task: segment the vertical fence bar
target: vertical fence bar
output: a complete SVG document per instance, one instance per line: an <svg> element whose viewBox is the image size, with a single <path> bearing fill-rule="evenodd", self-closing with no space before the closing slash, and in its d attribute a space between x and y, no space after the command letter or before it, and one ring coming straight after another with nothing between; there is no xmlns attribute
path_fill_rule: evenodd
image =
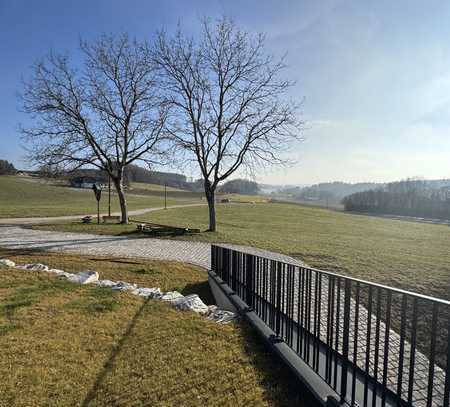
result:
<svg viewBox="0 0 450 407"><path fill-rule="evenodd" d="M372 407L376 407L378 390L378 367L379 363L380 341L381 305L381 289L377 287L376 320L375 336L374 347L374 371L373 369L374 384L372 396Z"/></svg>
<svg viewBox="0 0 450 407"><path fill-rule="evenodd" d="M415 366L416 339L417 321L418 302L417 298L413 299L412 324L411 328L410 357L409 375L408 396L408 403L412 405L413 399L414 382Z"/></svg>
<svg viewBox="0 0 450 407"><path fill-rule="evenodd" d="M328 285L327 308L327 315L326 319L327 319L326 342L326 349L325 372L325 381L329 383L329 361L330 347L331 325L330 316L331 318L331 308L332 288L331 279L332 278L328 277Z"/></svg>
<svg viewBox="0 0 450 407"><path fill-rule="evenodd" d="M321 340L321 318L322 296L322 275L320 272L318 282L319 286L318 291L318 328L317 333L318 345L316 349L316 355L317 353L316 360L317 360L316 367L317 373L319 370L319 366L320 368L319 361L320 351L319 347Z"/></svg>
<svg viewBox="0 0 450 407"><path fill-rule="evenodd" d="M368 383L370 375L370 359L371 329L372 307L373 288L369 285L368 304L367 310L368 314L367 324L366 343L366 356L365 365L364 388L364 406L367 406L368 396Z"/></svg>
<svg viewBox="0 0 450 407"><path fill-rule="evenodd" d="M391 315L392 295L391 291L387 291L386 308L385 332L384 343L383 366L383 380L382 384L383 388L382 397L382 407L385 407L386 403L387 381L388 370L389 354L390 331L391 321Z"/></svg>
<svg viewBox="0 0 450 407"><path fill-rule="evenodd" d="M296 292L297 292L297 310L296 308L297 314L296 318L297 328L296 353L300 356L300 342L301 328L300 324L301 322L300 318L301 306L300 292L301 288L301 275L300 268L298 268L297 271L297 276L298 280Z"/></svg>
<svg viewBox="0 0 450 407"><path fill-rule="evenodd" d="M308 364L309 360L309 345L308 347L309 341L309 313L310 293L309 288L310 274L308 269L304 269L305 279L305 292L304 315L304 334L303 351L304 359Z"/></svg>
<svg viewBox="0 0 450 407"><path fill-rule="evenodd" d="M438 303L434 303L432 313L431 334L431 338L429 358L428 384L427 395L427 407L431 407L432 406L434 378L435 365L434 367L435 359L435 351L437 327L437 322L438 314L439 310Z"/></svg>
<svg viewBox="0 0 450 407"><path fill-rule="evenodd" d="M343 326L342 341L343 339L342 348L342 354L343 358L342 362L341 381L341 404L345 403L347 392L348 370L349 339L350 327L350 310L351 288L351 284L350 280L345 280L344 293L344 305Z"/></svg>
<svg viewBox="0 0 450 407"><path fill-rule="evenodd" d="M308 271L308 290L307 321L307 356L306 361L309 365L310 359L310 352L311 346L310 348L311 338L311 324L312 302L312 272L309 268Z"/></svg>
<svg viewBox="0 0 450 407"><path fill-rule="evenodd" d="M295 319L294 315L295 313L295 267L291 265L291 333L290 344L291 348L293 347L294 333L295 323L294 325Z"/></svg>
<svg viewBox="0 0 450 407"><path fill-rule="evenodd" d="M335 299L335 277L329 277L329 282L331 289L330 308L328 321L329 331L329 338L327 342L327 373L326 380L331 386L332 380L333 357L334 323Z"/></svg>
<svg viewBox="0 0 450 407"><path fill-rule="evenodd" d="M402 296L401 317L400 339L399 356L399 361L397 383L397 395L401 400L403 391L402 388L403 381L404 359L405 341L406 321L407 301L407 297L404 293Z"/></svg>
<svg viewBox="0 0 450 407"><path fill-rule="evenodd" d="M281 337L286 340L287 330L286 321L287 307L286 309L287 301L287 285L286 272L286 268L284 263L280 263L281 279L281 333Z"/></svg>
<svg viewBox="0 0 450 407"><path fill-rule="evenodd" d="M304 338L304 326L305 300L304 289L305 281L304 283L305 277L304 268L300 268L300 292L301 296L300 311L300 322L301 330L299 331L300 341L300 355L304 356L303 355L303 351L304 347L303 348Z"/></svg>
<svg viewBox="0 0 450 407"><path fill-rule="evenodd" d="M356 284L355 302L354 319L354 327L353 350L353 360L352 379L351 402L351 406L355 406L356 386L356 374L358 362L358 339L359 317L360 291L360 284L358 281Z"/></svg>
<svg viewBox="0 0 450 407"><path fill-rule="evenodd" d="M319 274L315 271L314 286L314 325L313 329L314 329L313 352L313 368L317 373L318 357L317 350L319 346L318 323L318 303L319 305L318 296Z"/></svg>
<svg viewBox="0 0 450 407"><path fill-rule="evenodd" d="M280 338L281 324L281 292L282 294L281 285L282 281L281 264L278 262L274 262L276 266L276 283L275 300L276 306L275 304L276 318L276 336Z"/></svg>
<svg viewBox="0 0 450 407"><path fill-rule="evenodd" d="M450 401L450 315L448 307L447 308L447 319L448 317L447 324L447 350L446 371L445 381L444 392L444 407L449 407Z"/></svg>
<svg viewBox="0 0 450 407"><path fill-rule="evenodd" d="M246 264L246 269L245 278L246 282L245 287L246 290L245 295L247 305L251 308L255 307L254 306L254 296L253 298L254 290L254 284L253 284L255 272L254 265L254 259L252 255L247 254L245 258Z"/></svg>
<svg viewBox="0 0 450 407"><path fill-rule="evenodd" d="M337 388L337 378L338 374L337 370L338 368L337 355L339 351L340 327L340 320L341 314L340 310L341 298L341 278L337 277L337 290L336 297L337 295L336 306L336 325L335 342L333 356L334 354L334 368L333 389L336 390Z"/></svg>

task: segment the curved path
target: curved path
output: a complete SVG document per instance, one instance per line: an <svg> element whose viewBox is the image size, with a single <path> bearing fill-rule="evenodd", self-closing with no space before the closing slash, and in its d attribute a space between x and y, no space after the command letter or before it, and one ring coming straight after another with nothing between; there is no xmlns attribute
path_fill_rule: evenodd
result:
<svg viewBox="0 0 450 407"><path fill-rule="evenodd" d="M77 220L86 215L69 215L67 216L48 217L8 218L0 218L0 225L22 225L39 224L55 222L62 221ZM129 211L129 216L138 215L142 215L147 213L164 209L164 207L152 207ZM168 209L188 207L195 206L205 206L207 203L195 203L191 204L184 204L167 206ZM110 215L116 216L120 216L122 214L119 212L115 212ZM91 214L90 216L96 218L97 214ZM107 213L101 213L101 216L107 215Z"/></svg>
<svg viewBox="0 0 450 407"><path fill-rule="evenodd" d="M210 269L210 243L139 237L98 235L35 230L18 226L2 226L0 230L0 247L11 249L35 249L51 251L92 255L117 257L140 258L152 260L164 260L185 262ZM287 256L250 247L234 245L225 245L244 251L288 262L300 263L296 260Z"/></svg>

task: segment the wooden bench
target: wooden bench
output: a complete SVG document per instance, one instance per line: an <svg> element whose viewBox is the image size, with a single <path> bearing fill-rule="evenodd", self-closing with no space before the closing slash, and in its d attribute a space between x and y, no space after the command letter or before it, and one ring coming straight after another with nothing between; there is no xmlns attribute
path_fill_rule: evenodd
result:
<svg viewBox="0 0 450 407"><path fill-rule="evenodd" d="M115 216L117 215L111 216L106 216L106 215L102 217L103 221L103 223L106 223L110 221L115 221L113 222L119 223L121 220L121 216Z"/></svg>
<svg viewBox="0 0 450 407"><path fill-rule="evenodd" d="M176 235L191 234L200 233L200 229L192 228L188 228L172 226L153 223L147 222L141 222L129 220L132 222L137 224L137 230L143 233L157 235Z"/></svg>

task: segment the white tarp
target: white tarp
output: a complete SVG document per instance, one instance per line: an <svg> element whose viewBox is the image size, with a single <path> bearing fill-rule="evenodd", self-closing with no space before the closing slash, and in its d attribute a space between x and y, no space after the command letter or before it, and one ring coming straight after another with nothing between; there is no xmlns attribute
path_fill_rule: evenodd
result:
<svg viewBox="0 0 450 407"><path fill-rule="evenodd" d="M208 311L208 306L205 304L203 302L197 294L192 294L187 296L175 299L171 301L172 305L176 308L182 310L190 310L202 314L206 314Z"/></svg>
<svg viewBox="0 0 450 407"><path fill-rule="evenodd" d="M5 259L0 259L0 264L4 265L8 267L15 267L15 262L11 261L13 260Z"/></svg>
<svg viewBox="0 0 450 407"><path fill-rule="evenodd" d="M208 306L204 303L197 294L193 294L184 296L177 291L170 291L162 294L160 288L154 287L151 288L139 287L135 284L122 281L100 280L97 272L88 270L77 274L70 273L57 269L51 269L46 265L38 263L32 264L26 264L22 266L18 266L12 261L8 259L0 259L0 264L10 267L14 267L29 271L43 271L54 274L61 277L65 277L69 281L80 284L95 284L104 287L108 287L114 290L123 291L130 291L133 295L158 299L169 302L177 309L182 310L187 310L206 315L208 319L224 325L236 318L236 314L232 312L223 310L214 305Z"/></svg>

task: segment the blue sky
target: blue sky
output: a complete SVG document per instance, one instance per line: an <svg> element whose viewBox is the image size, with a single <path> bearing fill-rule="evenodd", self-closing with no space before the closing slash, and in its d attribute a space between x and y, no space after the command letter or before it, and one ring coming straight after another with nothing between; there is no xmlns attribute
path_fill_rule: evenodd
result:
<svg viewBox="0 0 450 407"><path fill-rule="evenodd" d="M291 168L268 170L257 177L259 181L278 183L313 183L323 181L386 181L409 177L450 178L450 23L450 2L442 1L300 1L233 1L136 1L83 1L42 0L38 1L0 0L0 158L10 159L19 167L24 167L18 127L30 120L20 112L16 94L20 89L22 76L26 77L31 64L52 50L76 54L79 38L94 39L104 32L127 32L141 39L150 39L157 29L174 30L179 20L184 28L194 33L198 28L198 19L203 16L216 17L224 14L233 17L237 23L250 32L266 32L270 51L276 54L288 53L288 77L297 81L291 95L303 101L303 119L308 123L304 142L294 146L291 153L299 162Z"/></svg>

